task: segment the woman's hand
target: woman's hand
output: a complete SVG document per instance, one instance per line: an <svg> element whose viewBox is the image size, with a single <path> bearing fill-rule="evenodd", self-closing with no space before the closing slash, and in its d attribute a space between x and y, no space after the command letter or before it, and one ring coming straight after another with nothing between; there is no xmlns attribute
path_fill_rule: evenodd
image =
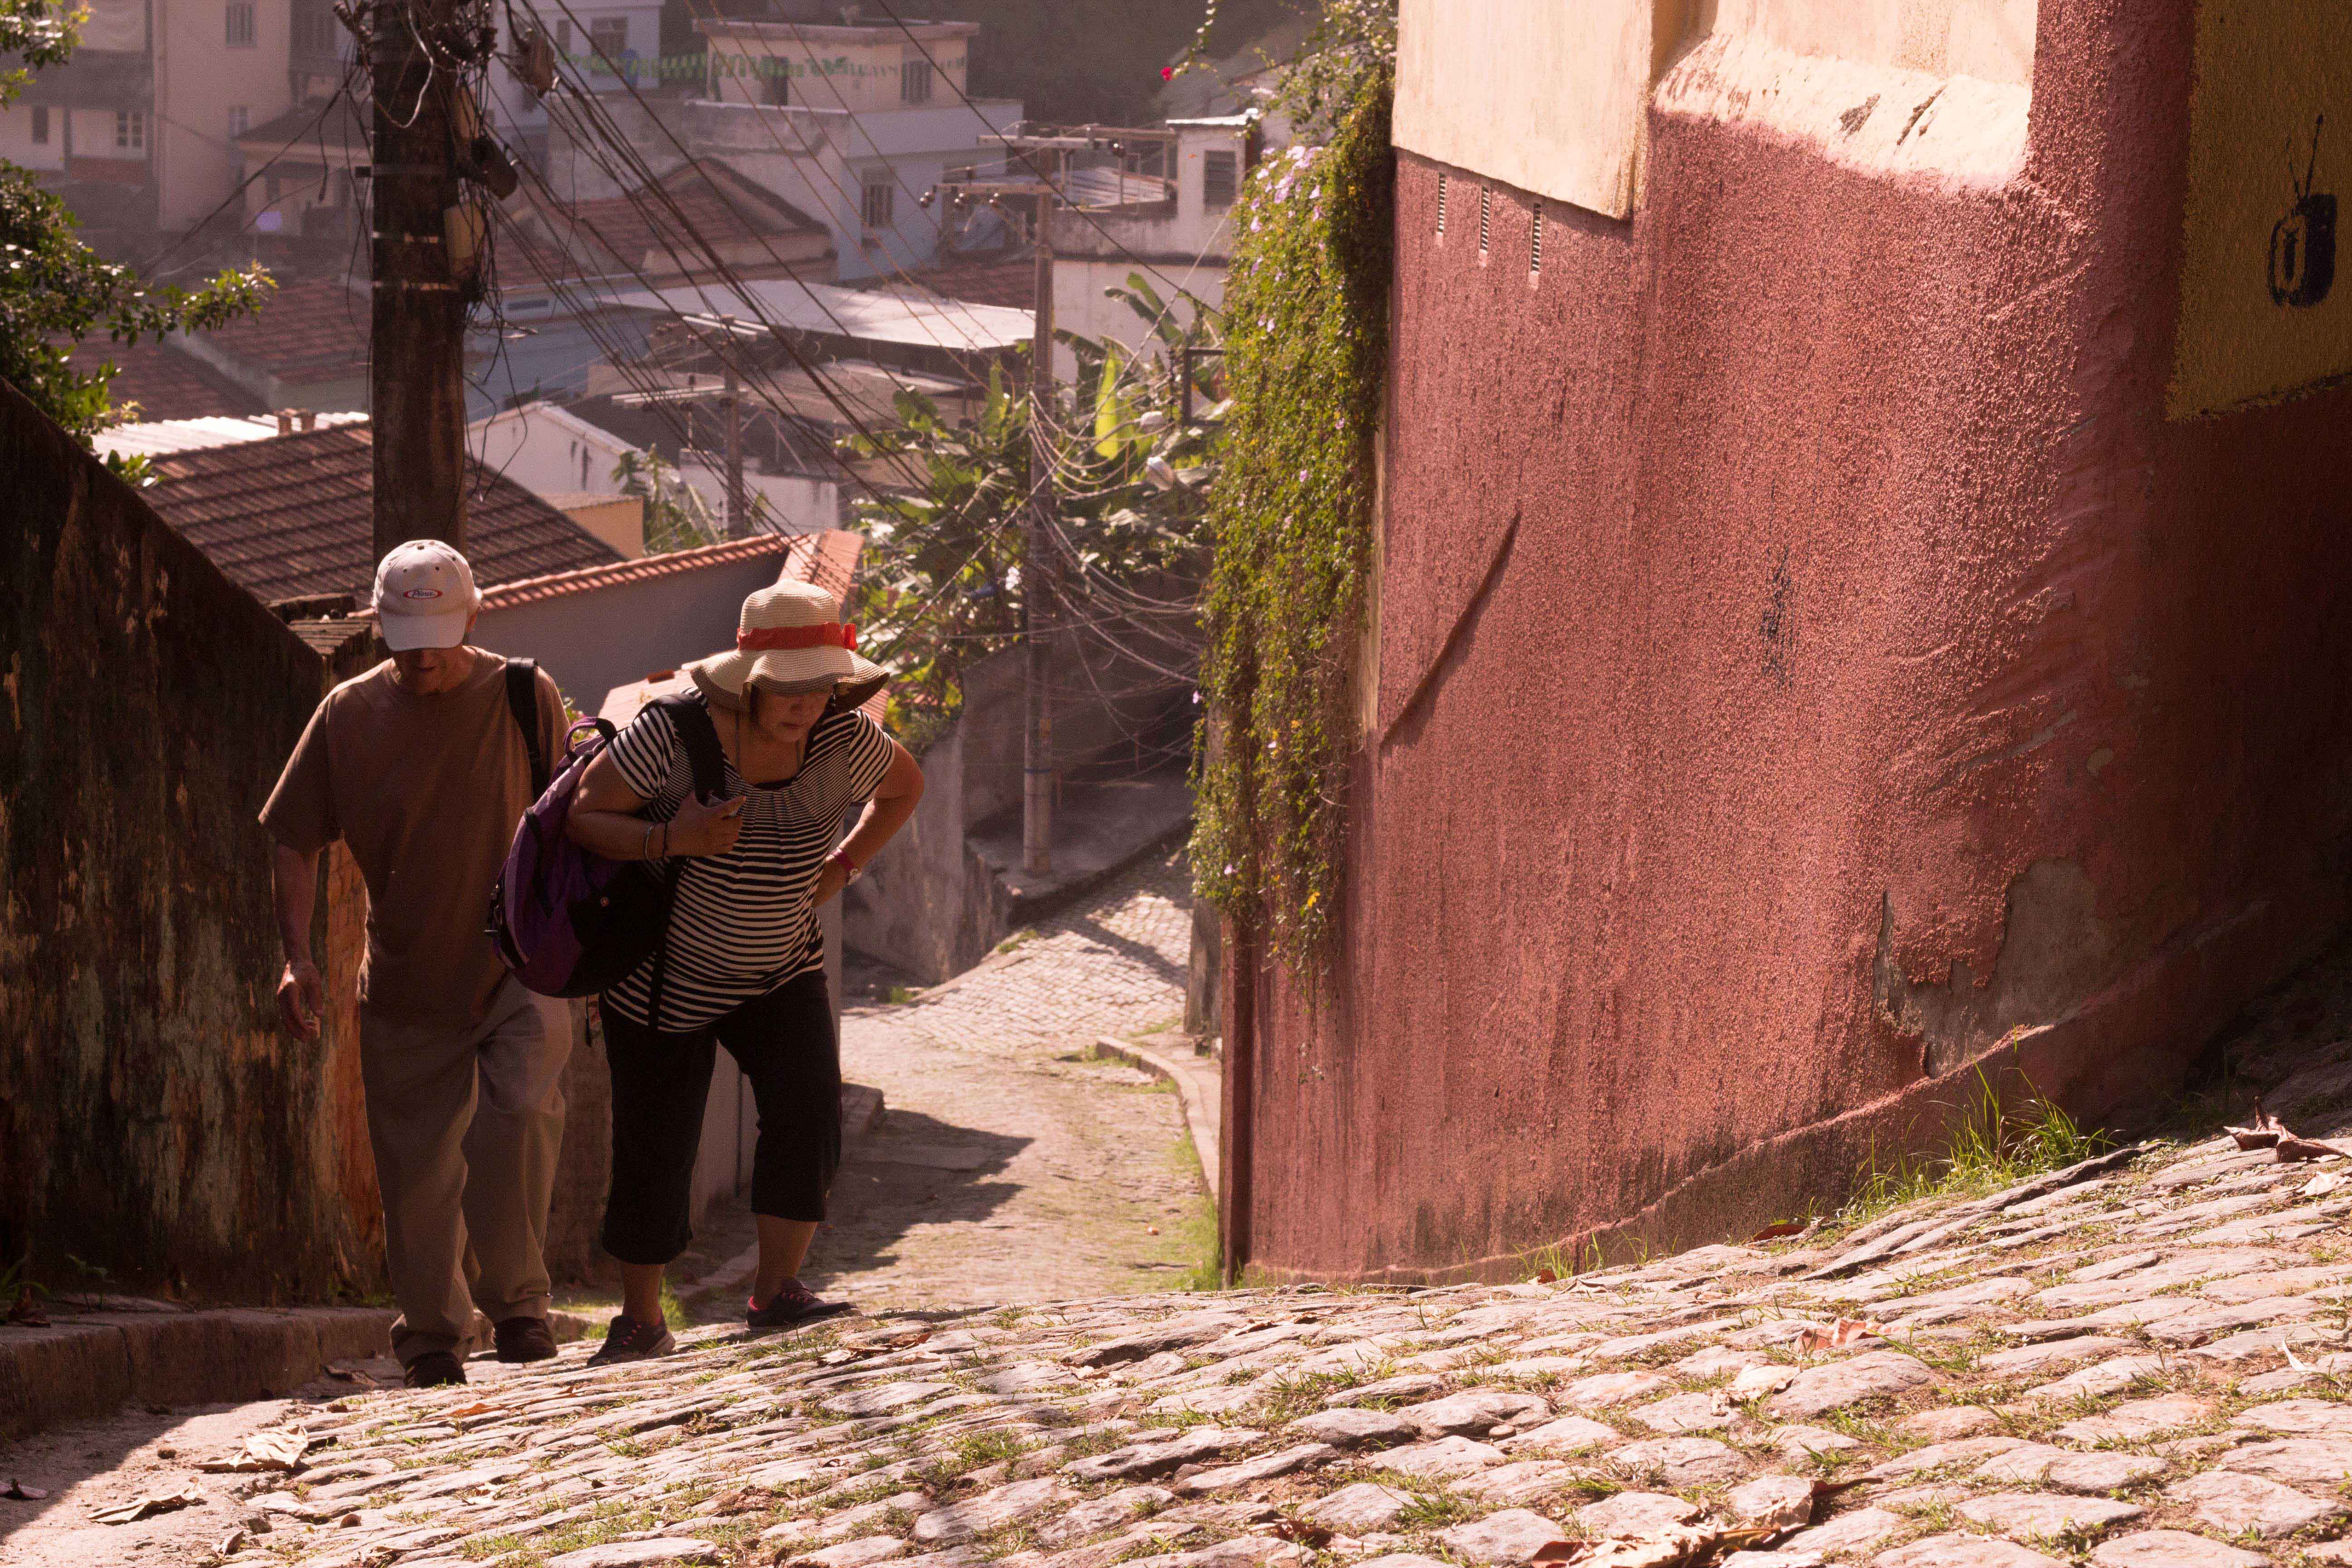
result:
<svg viewBox="0 0 2352 1568"><path fill-rule="evenodd" d="M848 873L838 858L829 858L821 870L812 894L813 906L821 906L842 891L849 880Z"/></svg>
<svg viewBox="0 0 2352 1568"><path fill-rule="evenodd" d="M740 814L747 798L740 795L705 805L699 798L689 798L667 824L666 841L663 828L655 829L655 846L671 855L703 857L725 854L733 848L741 832Z"/></svg>

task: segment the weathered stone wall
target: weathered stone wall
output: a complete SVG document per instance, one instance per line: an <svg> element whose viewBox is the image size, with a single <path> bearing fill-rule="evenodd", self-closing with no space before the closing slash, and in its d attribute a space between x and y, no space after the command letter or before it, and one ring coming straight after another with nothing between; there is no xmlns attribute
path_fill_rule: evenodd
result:
<svg viewBox="0 0 2352 1568"><path fill-rule="evenodd" d="M332 1006L320 1042L292 1042L277 1024L268 846L255 814L323 688L321 659L12 389L0 385L0 468L11 484L8 527L0 531L0 1258L31 1255L37 1275L70 1275L69 1254L126 1283L251 1300L319 1298L375 1279L372 1181L359 1129L354 1035L348 1009ZM347 991L350 942L331 940L332 899L318 915L333 991Z"/></svg>

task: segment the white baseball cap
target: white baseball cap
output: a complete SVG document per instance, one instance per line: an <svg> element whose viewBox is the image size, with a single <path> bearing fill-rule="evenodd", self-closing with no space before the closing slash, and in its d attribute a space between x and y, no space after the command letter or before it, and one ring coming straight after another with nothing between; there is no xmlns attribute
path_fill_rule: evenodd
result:
<svg viewBox="0 0 2352 1568"><path fill-rule="evenodd" d="M427 539L403 543L387 553L377 569L373 603L383 641L394 651L458 647L463 642L468 622L479 605L479 596L467 562L458 552L441 541Z"/></svg>

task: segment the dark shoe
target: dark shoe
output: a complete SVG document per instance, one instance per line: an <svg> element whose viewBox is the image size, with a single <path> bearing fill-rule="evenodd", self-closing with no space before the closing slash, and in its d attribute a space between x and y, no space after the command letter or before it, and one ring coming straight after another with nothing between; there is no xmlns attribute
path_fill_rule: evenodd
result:
<svg viewBox="0 0 2352 1568"><path fill-rule="evenodd" d="M849 1311L849 1303L822 1300L795 1279L789 1280L765 1306L753 1298L747 1301L746 1323L752 1329L785 1328Z"/></svg>
<svg viewBox="0 0 2352 1568"><path fill-rule="evenodd" d="M497 1322L494 1331L497 1361L512 1363L529 1363L554 1358L558 1353L558 1347L544 1319L531 1316L518 1316Z"/></svg>
<svg viewBox="0 0 2352 1568"><path fill-rule="evenodd" d="M467 1380L463 1364L454 1353L434 1351L421 1355L405 1368L405 1384L408 1388L416 1389L466 1384Z"/></svg>
<svg viewBox="0 0 2352 1568"><path fill-rule="evenodd" d="M646 1323L620 1314L612 1319L604 1342L591 1359L592 1367L642 1361L667 1353L675 1348L675 1339L663 1322Z"/></svg>

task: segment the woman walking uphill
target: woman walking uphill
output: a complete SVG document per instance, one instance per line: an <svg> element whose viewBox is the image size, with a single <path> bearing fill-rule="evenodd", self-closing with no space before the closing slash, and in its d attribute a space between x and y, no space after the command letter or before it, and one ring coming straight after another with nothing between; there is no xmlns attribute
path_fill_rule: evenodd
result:
<svg viewBox="0 0 2352 1568"><path fill-rule="evenodd" d="M752 1327L782 1327L845 1310L815 1298L797 1279L840 1157L838 1054L816 907L843 890L911 816L924 785L915 760L857 708L881 686L883 671L854 654L855 628L841 623L837 601L820 588L790 581L755 593L743 603L734 649L686 667L697 690L648 707L587 770L568 820L571 837L605 858L672 862L677 879L665 942L601 1002L614 1103L612 1182L602 1244L623 1265L624 1301L597 1362L635 1361L674 1346L658 1301L662 1269L689 1241L690 1184L717 1043L727 1047L752 1084L759 1118L752 1194L761 1261L746 1318ZM692 753L709 748L713 731L724 760L721 798L698 798ZM838 838L848 807L867 802L847 839Z"/></svg>

